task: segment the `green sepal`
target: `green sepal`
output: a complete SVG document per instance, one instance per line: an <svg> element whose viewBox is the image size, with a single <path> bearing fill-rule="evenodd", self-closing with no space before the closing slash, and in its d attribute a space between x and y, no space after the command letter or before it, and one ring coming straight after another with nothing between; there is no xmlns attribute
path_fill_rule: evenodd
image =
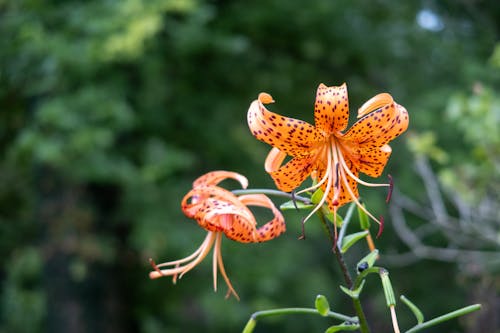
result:
<svg viewBox="0 0 500 333"><path fill-rule="evenodd" d="M330 306L328 301L326 297L323 295L317 295L315 301L315 306L319 313L323 316L327 316L330 310Z"/></svg>
<svg viewBox="0 0 500 333"><path fill-rule="evenodd" d="M306 204L300 201L296 201L290 200L280 205L280 209L283 210L289 210L294 209L294 210L298 209L300 210L305 209L309 209L313 207L314 207L314 205L308 204Z"/></svg>
<svg viewBox="0 0 500 333"><path fill-rule="evenodd" d="M420 324L424 322L424 316L420 309L413 303L407 298L403 295L402 294L400 298L403 303L408 306L408 307L412 312L415 316L417 320L417 323Z"/></svg>
<svg viewBox="0 0 500 333"><path fill-rule="evenodd" d="M374 264L377 259L378 259L379 255L379 251L376 249L374 249L374 250L364 257L358 262L356 267L357 267L358 274L361 272L359 268L360 268L363 263L367 263L369 265L363 269L365 269L373 267Z"/></svg>
<svg viewBox="0 0 500 333"><path fill-rule="evenodd" d="M360 327L359 324L344 322L343 324L337 325L332 326L328 328L325 332L326 333L331 333L343 331L354 331L359 330Z"/></svg>
<svg viewBox="0 0 500 333"><path fill-rule="evenodd" d="M364 286L366 280L363 280L358 288L354 290L351 290L341 285L340 286L341 290L350 297L354 299L359 299L359 296Z"/></svg>
<svg viewBox="0 0 500 333"><path fill-rule="evenodd" d="M348 249L358 241L364 238L368 235L369 231L368 230L364 230L364 231L354 233L346 236L342 239L341 252L341 253L345 253Z"/></svg>
<svg viewBox="0 0 500 333"><path fill-rule="evenodd" d="M370 226L368 215L366 214L364 210L363 210L358 206L357 208L360 226L361 229L364 230L368 230ZM361 203L362 206L365 207L364 203Z"/></svg>

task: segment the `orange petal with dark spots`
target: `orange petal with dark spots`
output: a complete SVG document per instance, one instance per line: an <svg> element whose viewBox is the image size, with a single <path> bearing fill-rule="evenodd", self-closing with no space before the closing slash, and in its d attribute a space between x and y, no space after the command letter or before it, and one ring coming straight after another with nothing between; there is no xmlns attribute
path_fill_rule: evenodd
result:
<svg viewBox="0 0 500 333"><path fill-rule="evenodd" d="M322 139L321 134L310 124L301 120L281 116L266 109L264 105L269 99L271 95L260 93L260 98L252 102L249 108L247 115L248 125L252 134L259 140L264 142L292 156L301 156L308 155L310 149L314 147L317 142Z"/></svg>
<svg viewBox="0 0 500 333"><path fill-rule="evenodd" d="M268 208L272 211L273 215L273 219L272 219L257 229L253 228L254 239L251 241L258 242L262 242L270 240L277 237L286 231L286 226L283 217L281 213L275 206L271 200L267 196L260 194L252 194L248 195L243 195L238 198L244 205L249 206L257 206L261 207ZM231 238L227 232L226 237ZM237 220L241 220L238 216ZM237 226L237 223L234 225Z"/></svg>
<svg viewBox="0 0 500 333"><path fill-rule="evenodd" d="M268 172L275 182L276 186L281 190L286 192L290 192L299 186L311 173L315 168L315 164L316 156L312 155L313 156L301 157L302 158L296 157L291 160L283 166L276 170L277 171Z"/></svg>
<svg viewBox="0 0 500 333"><path fill-rule="evenodd" d="M329 87L323 84L320 84L317 90L314 111L314 115L316 128L327 136L335 132L344 130L347 126L349 118L349 111L347 87L345 83L340 86L333 86Z"/></svg>
<svg viewBox="0 0 500 333"><path fill-rule="evenodd" d="M276 148L272 148L270 152L268 154L265 161L264 165L265 171L269 173L275 171L280 168L287 155L286 153Z"/></svg>
<svg viewBox="0 0 500 333"><path fill-rule="evenodd" d="M241 184L242 188L246 189L248 185L248 181L246 177L242 175L235 172L226 171L222 170L214 171L205 174L196 179L193 183L193 187L196 187L204 185L216 185L222 181L226 179L232 179L236 180Z"/></svg>
<svg viewBox="0 0 500 333"><path fill-rule="evenodd" d="M394 139L407 129L409 120L408 114L405 108L393 102L365 115L354 124L342 137L342 138L356 143L363 147L381 147Z"/></svg>
<svg viewBox="0 0 500 333"><path fill-rule="evenodd" d="M361 172L369 176L374 178L379 177L382 173L387 163L392 151L391 147L389 145L385 145L381 147L358 147L350 149L349 158L356 168Z"/></svg>

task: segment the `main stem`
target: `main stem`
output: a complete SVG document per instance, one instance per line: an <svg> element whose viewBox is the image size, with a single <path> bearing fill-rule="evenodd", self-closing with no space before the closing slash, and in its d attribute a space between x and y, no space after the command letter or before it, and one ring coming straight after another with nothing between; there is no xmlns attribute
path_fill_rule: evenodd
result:
<svg viewBox="0 0 500 333"><path fill-rule="evenodd" d="M326 219L323 212L319 209L318 214L323 225L329 232L327 233L330 239L333 244L333 250L336 259L340 267L344 277L346 283L349 289L353 289L353 281L343 257L339 247L335 242L334 235L332 235L331 230L328 226ZM359 298L352 298L353 302L354 309L356 313L359 320L360 330L363 333L370 333L370 329L369 327ZM351 214L348 217L346 214L346 218L343 222L345 227L349 223ZM340 237L338 241L341 241Z"/></svg>

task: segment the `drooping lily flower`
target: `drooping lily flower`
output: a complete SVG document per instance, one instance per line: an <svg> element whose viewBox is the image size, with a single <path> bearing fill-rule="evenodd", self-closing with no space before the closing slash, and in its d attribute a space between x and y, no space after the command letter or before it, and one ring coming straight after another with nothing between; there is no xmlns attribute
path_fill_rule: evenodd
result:
<svg viewBox="0 0 500 333"><path fill-rule="evenodd" d="M265 161L265 168L281 191L290 192L298 188L305 179L312 174L317 181L315 185L298 192L297 194L322 188L323 195L319 203L303 221L307 220L326 202L335 217L337 209L347 203L353 201L381 226L381 222L365 209L360 203L357 185L393 187L391 183L385 184L373 184L359 179L359 172L376 178L381 175L391 153L391 147L387 144L406 130L408 126L409 118L406 109L394 101L391 95L384 93L377 95L365 103L358 111L358 121L349 129L345 131L348 124L349 112L347 88L345 82L343 85L330 87L320 84L317 90L314 112L315 125L299 120L282 116L266 109L265 104L274 103L273 97L266 93L259 94L258 99L252 102L247 114L249 128L255 137L273 147ZM292 157L289 161L283 165L286 156Z"/></svg>
<svg viewBox="0 0 500 333"><path fill-rule="evenodd" d="M172 276L174 282L201 262L208 254L213 246L213 276L214 290L217 290L217 267L229 288L226 298L232 294L238 299L240 298L234 289L226 273L222 259L221 248L222 235L241 243L262 242L270 240L285 232L285 225L283 216L268 197L262 194L250 194L237 196L230 192L216 185L226 179L231 178L237 180L244 189L249 185L246 177L237 173L225 171L213 171L202 176L194 181L192 190L186 194L182 201L181 206L183 211L187 217L195 219L200 226L208 231L206 238L198 249L188 257L178 260L167 262L157 265L151 260L154 270L149 275L151 279L159 278L165 276ZM275 218L258 228L254 215L247 206L258 206L268 208L273 212Z"/></svg>

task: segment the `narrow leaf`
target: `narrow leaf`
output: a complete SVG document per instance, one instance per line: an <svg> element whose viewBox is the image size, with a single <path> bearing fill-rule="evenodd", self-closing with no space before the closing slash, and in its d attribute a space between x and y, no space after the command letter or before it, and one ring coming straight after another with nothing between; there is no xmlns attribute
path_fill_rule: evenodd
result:
<svg viewBox="0 0 500 333"><path fill-rule="evenodd" d="M341 285L340 286L341 290L350 297L354 299L359 299L359 296L364 286L366 280L363 280L358 288L354 290L351 290Z"/></svg>
<svg viewBox="0 0 500 333"><path fill-rule="evenodd" d="M328 328L325 332L326 333L331 333L345 331L355 331L359 329L359 324L356 324L348 323L347 322L339 325L335 325Z"/></svg>
<svg viewBox="0 0 500 333"><path fill-rule="evenodd" d="M283 210L289 210L294 209L292 210L301 209L309 209L315 206L313 205L309 205L299 201L295 201L295 205L294 202L291 200L280 205L280 209Z"/></svg>
<svg viewBox="0 0 500 333"><path fill-rule="evenodd" d="M408 306L408 308L412 311L415 316L417 320L417 323L420 324L424 321L424 317L423 314L419 308L407 298L403 295L402 294L400 298L403 303Z"/></svg>
<svg viewBox="0 0 500 333"><path fill-rule="evenodd" d="M353 245L358 241L364 238L368 235L369 231L368 230L364 230L364 231L359 232L348 235L344 237L342 241L341 252L344 253Z"/></svg>
<svg viewBox="0 0 500 333"><path fill-rule="evenodd" d="M370 226L369 219L365 211L358 207L357 209L358 213L359 220L360 226L362 230L368 230ZM363 207L365 207L365 206L362 202Z"/></svg>

